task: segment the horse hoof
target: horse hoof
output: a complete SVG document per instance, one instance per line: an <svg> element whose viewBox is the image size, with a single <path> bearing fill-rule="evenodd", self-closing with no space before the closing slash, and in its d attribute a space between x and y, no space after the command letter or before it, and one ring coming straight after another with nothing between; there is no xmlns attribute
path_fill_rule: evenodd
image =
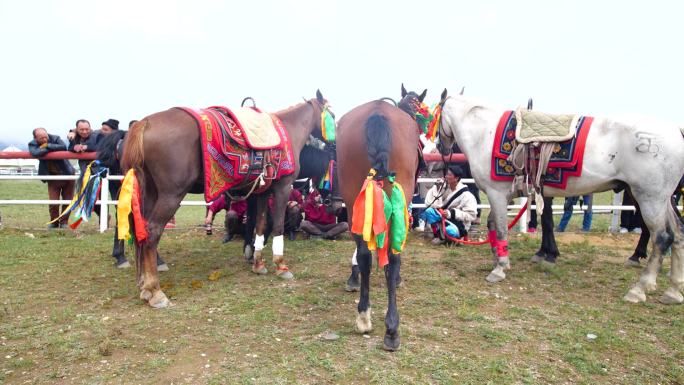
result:
<svg viewBox="0 0 684 385"><path fill-rule="evenodd" d="M504 280L506 276L501 266L499 266L493 270L486 278L486 281L490 283L496 283Z"/></svg>
<svg viewBox="0 0 684 385"><path fill-rule="evenodd" d="M131 265L127 260L123 260L125 261L116 265L116 268L120 269L124 269L131 268Z"/></svg>
<svg viewBox="0 0 684 385"><path fill-rule="evenodd" d="M162 264L157 266L157 271L160 272L165 272L169 270L169 268L167 264L165 263Z"/></svg>
<svg viewBox="0 0 684 385"><path fill-rule="evenodd" d="M670 305L675 304L680 304L684 303L684 297L679 291L674 288L670 287L664 293L660 298L659 301L664 304Z"/></svg>
<svg viewBox="0 0 684 385"><path fill-rule="evenodd" d="M152 293L148 290L142 290L140 294L140 299L146 302L148 302L152 297Z"/></svg>
<svg viewBox="0 0 684 385"><path fill-rule="evenodd" d="M353 274L352 276L350 276L345 286L345 291L350 292L356 292L360 290L360 284L357 275L355 278Z"/></svg>
<svg viewBox="0 0 684 385"><path fill-rule="evenodd" d="M396 335L393 339L390 335L386 334L384 337L383 346L383 350L388 351L396 351L400 349L400 339L398 335Z"/></svg>
<svg viewBox="0 0 684 385"><path fill-rule="evenodd" d="M637 268L641 267L640 262L637 260L628 259L624 264L625 267L632 267Z"/></svg>
<svg viewBox="0 0 684 385"><path fill-rule="evenodd" d="M252 268L252 272L259 275L264 275L268 273L268 271L265 266L253 266Z"/></svg>
<svg viewBox="0 0 684 385"><path fill-rule="evenodd" d="M643 285L645 294L646 293L652 293L656 291L657 289L657 284L654 282L651 283L647 283Z"/></svg>
<svg viewBox="0 0 684 385"><path fill-rule="evenodd" d="M164 293L160 290L158 290L154 295L148 302L150 306L157 309L164 308L168 307L170 304L170 302Z"/></svg>
<svg viewBox="0 0 684 385"><path fill-rule="evenodd" d="M539 263L545 260L545 258L543 255L535 254L531 257L530 262L533 263Z"/></svg>
<svg viewBox="0 0 684 385"><path fill-rule="evenodd" d="M645 302L646 300L646 296L643 290L639 287L633 287L623 298L626 302L635 303Z"/></svg>
<svg viewBox="0 0 684 385"><path fill-rule="evenodd" d="M288 270L283 270L285 271L277 271L276 275L280 278L286 280L290 280L294 278L293 274Z"/></svg>
<svg viewBox="0 0 684 385"><path fill-rule="evenodd" d="M370 307L365 311L359 312L356 319L356 325L358 333L367 333L372 330L371 315L371 309Z"/></svg>

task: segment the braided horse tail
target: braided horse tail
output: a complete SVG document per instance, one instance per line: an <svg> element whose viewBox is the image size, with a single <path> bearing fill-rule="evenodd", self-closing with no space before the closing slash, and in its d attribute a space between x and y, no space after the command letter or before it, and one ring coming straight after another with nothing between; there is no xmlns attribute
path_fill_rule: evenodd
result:
<svg viewBox="0 0 684 385"><path fill-rule="evenodd" d="M392 140L390 127L387 119L385 116L375 113L368 118L365 124L367 151L371 167L377 171L376 180L381 180L389 175L389 158L392 145Z"/></svg>

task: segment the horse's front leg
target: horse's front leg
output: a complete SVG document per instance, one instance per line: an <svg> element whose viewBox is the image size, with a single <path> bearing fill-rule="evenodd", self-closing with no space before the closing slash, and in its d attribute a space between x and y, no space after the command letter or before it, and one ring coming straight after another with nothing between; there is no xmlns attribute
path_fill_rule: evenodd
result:
<svg viewBox="0 0 684 385"><path fill-rule="evenodd" d="M268 273L265 264L263 256L263 252L265 240L264 236L266 224L267 196L263 194L256 197L256 213L255 217L256 223L256 235L254 238L254 243L253 262L252 271L257 274L263 275Z"/></svg>
<svg viewBox="0 0 684 385"><path fill-rule="evenodd" d="M372 330L371 313L371 308L369 298L369 280L371 269L371 254L365 241L363 241L362 236L355 234L353 236L357 246L357 258L361 280L360 291L360 299L357 308L358 312L356 320L356 324L357 330L361 333L367 333Z"/></svg>
<svg viewBox="0 0 684 385"><path fill-rule="evenodd" d="M388 307L385 319L386 331L384 338L383 349L390 351L395 351L399 349L400 345L400 338L398 329L399 325L399 315L396 300L396 292L397 284L399 280L401 260L400 254L392 254L390 251L389 256L389 264L384 267L388 293Z"/></svg>
<svg viewBox="0 0 684 385"><path fill-rule="evenodd" d="M506 276L504 270L510 269L510 264L508 250L507 231L508 233L506 216L507 212L508 194L498 192L494 192L488 195L491 208L491 212L488 218L488 227L489 231L488 235L494 257L494 268L486 278L487 281L493 283L504 280Z"/></svg>
<svg viewBox="0 0 684 385"><path fill-rule="evenodd" d="M274 202L272 240L273 262L276 266L276 275L283 279L292 279L293 275L286 264L284 258L284 223L288 198L291 191L290 180L281 180L274 190Z"/></svg>

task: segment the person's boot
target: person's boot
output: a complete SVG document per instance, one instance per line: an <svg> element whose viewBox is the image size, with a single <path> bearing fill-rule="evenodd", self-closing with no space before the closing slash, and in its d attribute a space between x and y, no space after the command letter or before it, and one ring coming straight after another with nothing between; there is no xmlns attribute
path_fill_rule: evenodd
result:
<svg viewBox="0 0 684 385"><path fill-rule="evenodd" d="M360 273L358 265L352 265L352 270L351 274L348 279L345 286L345 291L350 292L355 292L360 290L360 288L359 273Z"/></svg>

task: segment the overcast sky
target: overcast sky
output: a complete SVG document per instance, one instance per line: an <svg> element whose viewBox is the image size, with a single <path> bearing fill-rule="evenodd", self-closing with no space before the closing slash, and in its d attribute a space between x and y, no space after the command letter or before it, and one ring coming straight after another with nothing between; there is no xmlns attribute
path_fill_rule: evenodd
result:
<svg viewBox="0 0 684 385"><path fill-rule="evenodd" d="M410 91L428 88L428 102L434 103L444 87L455 93L464 85L467 93L513 109L533 96L536 110L594 115L625 113L647 114L684 124L684 4L680 1L539 1L317 0L231 1L209 0L60 0L0 0L0 103L1 109L0 142L25 145L31 138L32 128L42 127L63 137L79 118L89 119L96 130L105 119L116 118L126 127L127 122L175 106L205 107L212 105L238 106L244 96L254 96L260 108L274 112L314 96L318 87L329 100L338 117L355 106L384 96L398 98L402 81Z"/></svg>

